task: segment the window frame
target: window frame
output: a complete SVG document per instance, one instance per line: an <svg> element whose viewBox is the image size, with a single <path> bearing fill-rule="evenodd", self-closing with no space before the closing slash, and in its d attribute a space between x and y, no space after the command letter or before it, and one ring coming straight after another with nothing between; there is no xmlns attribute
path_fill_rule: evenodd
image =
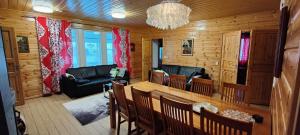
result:
<svg viewBox="0 0 300 135"><path fill-rule="evenodd" d="M76 30L76 39L77 46L78 66L76 67L84 67L88 66L86 62L85 44L85 40L84 33L86 31L97 32L101 33L99 42L100 46L101 60L100 59L101 63L98 65L108 65L107 54L107 43L106 34L109 33L113 33L110 31L102 31L89 29L73 28L73 27L70 29L75 30ZM112 40L112 48L113 46L113 38ZM113 57L114 55L114 47L113 49ZM113 60L113 64L115 64L114 58ZM89 65L92 66L97 66L95 65ZM72 63L74 61L73 59ZM72 41L74 40L73 38ZM74 49L73 50L74 52ZM74 68L74 65L73 66Z"/></svg>

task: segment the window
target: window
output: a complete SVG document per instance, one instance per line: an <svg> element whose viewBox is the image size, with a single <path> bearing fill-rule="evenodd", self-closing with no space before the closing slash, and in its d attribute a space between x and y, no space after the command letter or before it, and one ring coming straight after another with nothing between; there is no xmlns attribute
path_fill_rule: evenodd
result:
<svg viewBox="0 0 300 135"><path fill-rule="evenodd" d="M77 36L77 31L73 29L71 30L72 38L72 45L73 51L72 49L73 53L73 67L79 67L78 56L78 51L77 42L77 38L76 34Z"/></svg>
<svg viewBox="0 0 300 135"><path fill-rule="evenodd" d="M102 59L101 50L101 36L99 32L88 31L84 31L84 42L86 63L85 65L87 66L91 66L100 65L102 64L101 59Z"/></svg>
<svg viewBox="0 0 300 135"><path fill-rule="evenodd" d="M72 36L73 56L73 67L93 66L98 65L110 64L114 64L114 50L112 40L112 32L106 32L96 31L77 29L72 29Z"/></svg>
<svg viewBox="0 0 300 135"><path fill-rule="evenodd" d="M106 45L107 49L106 47L107 55L107 64L113 64L114 62L114 58L113 60L114 54L114 49L113 51L114 46L113 48L112 33L110 32L108 33L106 33Z"/></svg>

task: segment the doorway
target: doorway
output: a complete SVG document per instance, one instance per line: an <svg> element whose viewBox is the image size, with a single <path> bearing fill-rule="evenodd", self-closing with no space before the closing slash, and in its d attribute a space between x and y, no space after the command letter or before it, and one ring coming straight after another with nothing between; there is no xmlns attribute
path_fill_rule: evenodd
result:
<svg viewBox="0 0 300 135"><path fill-rule="evenodd" d="M24 103L24 99L20 77L20 69L18 57L18 53L16 40L14 30L13 28L6 27L2 27L2 34L4 49L5 54L9 80L10 87L15 91L16 95L16 105L23 105Z"/></svg>
<svg viewBox="0 0 300 135"><path fill-rule="evenodd" d="M249 53L250 41L250 32L243 32L241 35L241 40L239 54L238 64L237 79L237 84L241 84L245 85L246 83L247 76L248 64Z"/></svg>
<svg viewBox="0 0 300 135"><path fill-rule="evenodd" d="M152 68L161 68L162 64L163 48L163 39L153 39L152 42Z"/></svg>

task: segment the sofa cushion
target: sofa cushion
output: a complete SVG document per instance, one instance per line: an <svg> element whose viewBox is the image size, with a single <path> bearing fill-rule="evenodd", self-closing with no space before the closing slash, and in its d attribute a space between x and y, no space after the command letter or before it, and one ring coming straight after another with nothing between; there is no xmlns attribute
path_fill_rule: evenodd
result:
<svg viewBox="0 0 300 135"><path fill-rule="evenodd" d="M106 83L112 81L112 78L94 78L89 80L91 81L88 83L83 84L79 85L79 87L92 86L94 86L99 85L99 89L101 84Z"/></svg>
<svg viewBox="0 0 300 135"><path fill-rule="evenodd" d="M97 75L96 72L96 71L94 67L81 67L79 68L69 68L67 71L67 73L74 75L76 79L77 78L84 79L94 77Z"/></svg>
<svg viewBox="0 0 300 135"><path fill-rule="evenodd" d="M96 72L98 77L109 77L110 75L110 71L112 68L116 68L118 66L115 64L111 65L103 65L95 66Z"/></svg>
<svg viewBox="0 0 300 135"><path fill-rule="evenodd" d="M75 79L75 82L78 84L82 84L89 83L91 81L87 79Z"/></svg>
<svg viewBox="0 0 300 135"><path fill-rule="evenodd" d="M174 74L178 74L179 68L179 66L175 65L162 65L161 69L170 75Z"/></svg>
<svg viewBox="0 0 300 135"><path fill-rule="evenodd" d="M199 73L197 74L201 74L203 71L202 72L203 68L194 67L182 66L181 68L180 66L179 73L177 74L188 76L186 77L190 77L193 73L196 74L193 72Z"/></svg>

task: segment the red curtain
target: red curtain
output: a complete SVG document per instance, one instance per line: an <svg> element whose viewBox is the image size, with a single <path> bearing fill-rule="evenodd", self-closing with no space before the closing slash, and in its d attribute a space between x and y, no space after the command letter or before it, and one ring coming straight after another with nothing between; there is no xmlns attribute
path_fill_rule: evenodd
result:
<svg viewBox="0 0 300 135"><path fill-rule="evenodd" d="M115 51L114 59L119 68L126 68L129 72L131 71L130 62L130 44L129 37L130 35L128 30L117 28L113 28L112 32L113 34L113 43Z"/></svg>
<svg viewBox="0 0 300 135"><path fill-rule="evenodd" d="M38 17L36 20L37 35L38 39L40 59L41 64L41 68L43 83L43 94L46 95L60 92L59 81L60 76L65 73L65 70L70 67L72 63L71 32L71 25L69 21L63 20L56 20L48 18L42 17Z"/></svg>
<svg viewBox="0 0 300 135"><path fill-rule="evenodd" d="M250 42L250 36L245 34L246 35L242 35L241 42L240 52L239 63L241 65L246 65L248 61L248 53Z"/></svg>

